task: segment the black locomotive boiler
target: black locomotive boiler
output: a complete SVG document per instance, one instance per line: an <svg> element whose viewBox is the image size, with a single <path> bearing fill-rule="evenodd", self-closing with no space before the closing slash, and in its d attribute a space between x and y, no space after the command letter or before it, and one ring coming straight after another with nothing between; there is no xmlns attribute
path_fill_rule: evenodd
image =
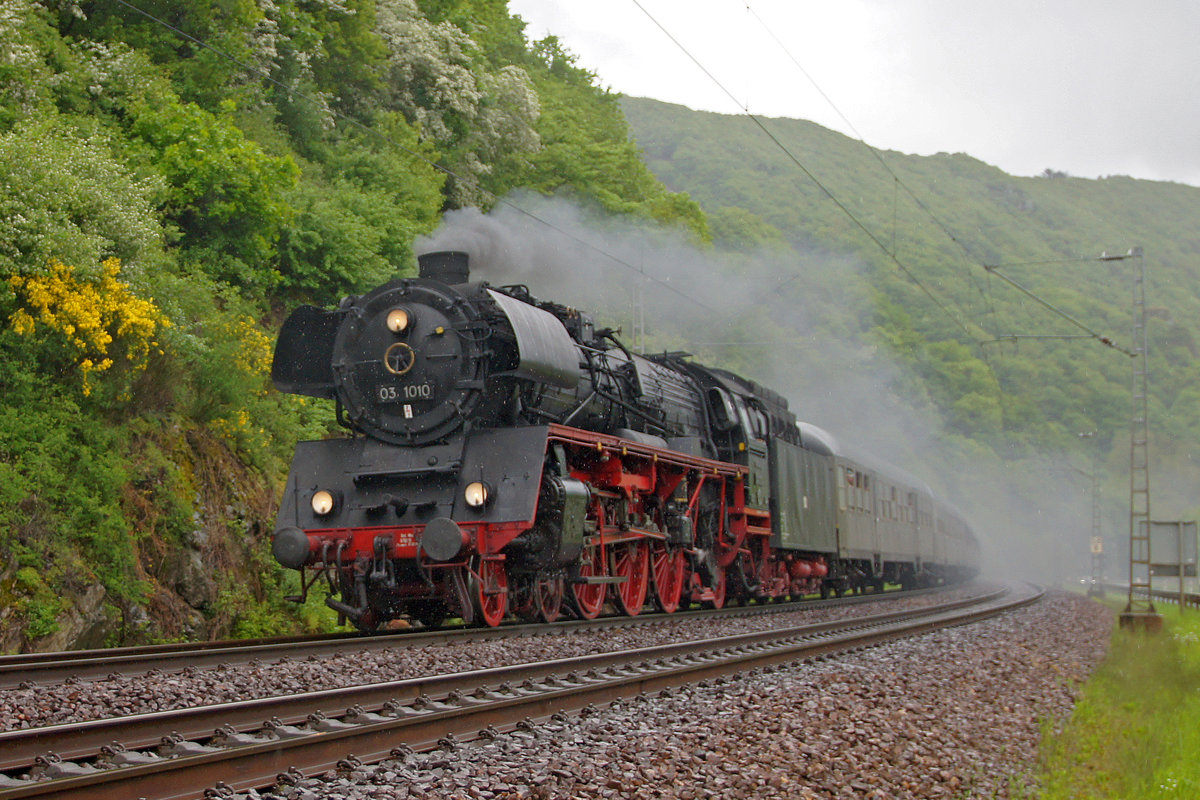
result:
<svg viewBox="0 0 1200 800"><path fill-rule="evenodd" d="M466 254L446 251L420 257L420 277L395 280L329 310L301 306L286 319L277 341L271 377L279 390L333 400L348 437L299 443L281 504L272 552L282 565L300 570L304 597L317 580L329 582L328 605L363 630L402 616L434 626L450 615L497 626L508 613L551 622L565 612L593 618L609 603L620 613L637 614L648 604L670 613L683 606L845 591L890 581L909 585L962 578L976 569L979 547L964 520L911 478L843 451L828 434L798 423L783 396L744 378L690 361L683 354L637 355L578 310L533 298L526 287L470 282Z"/></svg>

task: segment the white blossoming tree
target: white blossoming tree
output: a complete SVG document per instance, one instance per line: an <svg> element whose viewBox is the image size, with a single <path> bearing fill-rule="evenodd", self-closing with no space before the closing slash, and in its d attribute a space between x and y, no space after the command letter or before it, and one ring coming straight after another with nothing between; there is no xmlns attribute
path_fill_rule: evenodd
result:
<svg viewBox="0 0 1200 800"><path fill-rule="evenodd" d="M536 152L541 146L536 127L540 109L537 93L526 70L513 64L491 70L475 42L463 31L448 21L433 23L420 13L413 0L379 0L377 7L377 30L388 49L387 102L419 125L423 135L436 143L451 174L447 187L449 205L490 205L489 196L480 183L498 159Z"/></svg>

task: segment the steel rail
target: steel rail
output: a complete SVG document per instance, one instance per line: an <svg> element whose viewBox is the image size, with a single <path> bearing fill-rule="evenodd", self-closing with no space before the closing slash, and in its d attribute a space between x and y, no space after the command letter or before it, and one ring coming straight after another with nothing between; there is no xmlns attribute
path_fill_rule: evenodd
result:
<svg viewBox="0 0 1200 800"><path fill-rule="evenodd" d="M379 707L402 696L416 702L416 708L399 708L396 719L381 719L324 733L302 732L296 738L267 741L244 747L55 780L31 782L0 791L0 798L35 797L178 797L195 795L195 790L176 795L163 784L212 787L218 779L244 787L265 785L273 775L301 763L306 770L327 769L351 751L378 761L400 741L420 748L449 732L463 737L491 725L509 725L524 716L540 716L682 682L696 682L708 676L868 645L953 624L962 624L1037 600L1037 594L998 604L995 592L980 610L981 597L936 607L752 634L465 673L209 707L132 718L5 733L0 741L0 753L22 747L26 765L32 742L82 748L87 739L108 741L123 729L129 746L139 735L146 744L157 743L163 731L191 725L210 732L216 720L231 724L232 713L243 715L247 728L260 728L264 711L274 708L287 716L280 721L299 721L312 710L343 708L348 701ZM465 696L467 689L490 685L499 687ZM440 701L415 699L429 694L446 698ZM514 690L502 682L525 682ZM292 708L273 704L291 700ZM570 670L566 680L554 677Z"/></svg>
<svg viewBox="0 0 1200 800"><path fill-rule="evenodd" d="M747 606L729 606L724 609L688 611L670 614L648 613L635 616L609 616L591 620L566 620L549 624L514 624L491 628L449 628L434 630L418 628L386 633L343 633L243 640L228 640L0 656L0 690L16 688L24 683L49 684L75 678L85 680L106 678L115 673L126 676L194 667L213 667L218 665L248 663L257 659L303 658L312 655L322 655L348 648L372 651L395 647L417 647L456 638L485 640L559 632L576 628L608 628L629 625L656 624L663 621L761 613L781 613L795 610L825 608L917 596L941 590L874 593L831 600L808 600Z"/></svg>

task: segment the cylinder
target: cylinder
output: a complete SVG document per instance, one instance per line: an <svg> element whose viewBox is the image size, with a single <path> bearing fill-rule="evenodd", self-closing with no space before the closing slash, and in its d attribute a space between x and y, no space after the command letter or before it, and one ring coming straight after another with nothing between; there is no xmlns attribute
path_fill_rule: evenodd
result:
<svg viewBox="0 0 1200 800"><path fill-rule="evenodd" d="M422 532L420 538L420 549L434 561L444 562L456 558L469 543L469 536L452 520L445 517L439 517L430 521Z"/></svg>

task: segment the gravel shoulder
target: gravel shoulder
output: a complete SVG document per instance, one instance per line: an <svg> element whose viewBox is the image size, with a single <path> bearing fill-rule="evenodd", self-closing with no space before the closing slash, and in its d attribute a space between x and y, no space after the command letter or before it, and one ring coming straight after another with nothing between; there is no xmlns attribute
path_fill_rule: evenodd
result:
<svg viewBox="0 0 1200 800"><path fill-rule="evenodd" d="M1078 689L1105 654L1113 622L1110 610L1078 596L1051 593L1043 602L1000 618L853 653L649 697L631 699L587 715L566 717L491 740L447 745L434 753L410 755L323 778L305 780L270 794L250 793L244 797L331 798L386 800L409 798L853 798L1018 798L1033 785L1033 770L1043 724L1057 725L1070 714Z"/></svg>

